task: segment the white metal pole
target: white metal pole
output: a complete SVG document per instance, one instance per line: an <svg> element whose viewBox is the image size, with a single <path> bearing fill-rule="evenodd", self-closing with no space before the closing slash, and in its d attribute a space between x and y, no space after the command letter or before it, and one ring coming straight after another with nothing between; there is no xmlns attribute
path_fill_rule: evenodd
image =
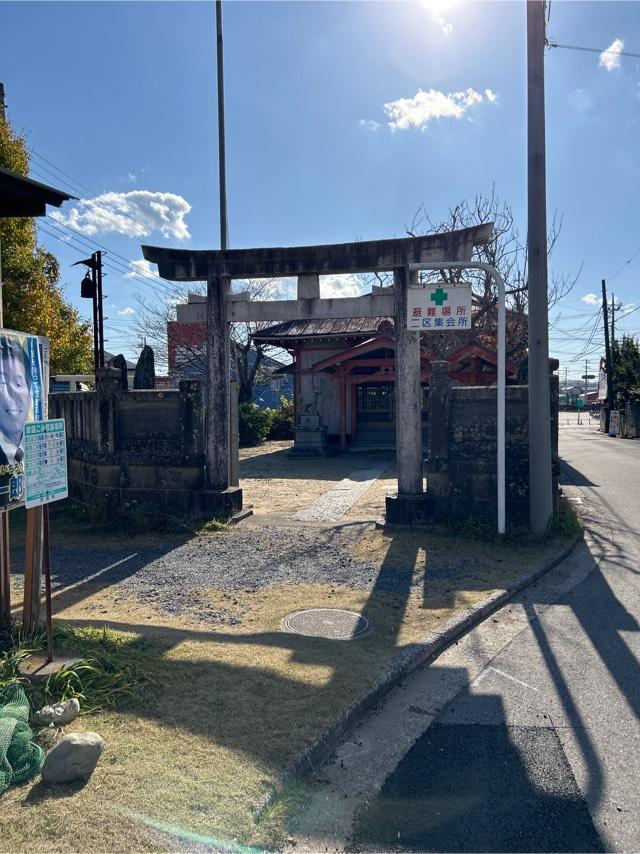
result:
<svg viewBox="0 0 640 854"><path fill-rule="evenodd" d="M485 262L473 261L441 261L437 262L422 262L410 265L410 270L459 269L480 269L488 273L495 280L498 290L498 336L497 359L497 526L499 534L504 534L506 529L505 472L505 456L506 436L505 432L506 406L506 330L505 284L499 272L493 267Z"/></svg>

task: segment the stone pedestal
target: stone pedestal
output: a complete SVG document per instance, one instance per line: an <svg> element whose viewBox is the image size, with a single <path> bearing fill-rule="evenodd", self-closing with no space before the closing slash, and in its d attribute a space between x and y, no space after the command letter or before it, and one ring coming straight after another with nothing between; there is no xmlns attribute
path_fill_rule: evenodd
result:
<svg viewBox="0 0 640 854"><path fill-rule="evenodd" d="M434 521L434 511L433 500L425 492L416 494L392 494L386 496L386 507L385 526L409 526L426 525Z"/></svg>
<svg viewBox="0 0 640 854"><path fill-rule="evenodd" d="M202 490L194 493L194 503L196 507L196 515L202 518L208 517L218 519L223 522L230 522L243 511L242 496L242 489L238 487L230 487L223 490Z"/></svg>
<svg viewBox="0 0 640 854"><path fill-rule="evenodd" d="M326 428L320 425L320 416L314 413L310 414L302 414L299 417L295 429L295 434L293 451L295 454L322 455L326 454Z"/></svg>

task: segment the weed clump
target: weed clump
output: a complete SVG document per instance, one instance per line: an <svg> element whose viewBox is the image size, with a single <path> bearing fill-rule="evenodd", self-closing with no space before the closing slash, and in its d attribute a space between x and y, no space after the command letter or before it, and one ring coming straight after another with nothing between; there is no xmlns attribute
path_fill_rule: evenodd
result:
<svg viewBox="0 0 640 854"><path fill-rule="evenodd" d="M136 699L149 688L151 680L151 646L139 639L128 639L110 630L90 628L73 629L61 626L54 627L54 648L77 651L79 660L49 676L42 682L30 681L20 675L20 667L33 655L46 650L46 635L26 637L22 635L20 628L17 624L4 640L4 650L0 650L0 690L14 681L22 684L29 699L32 710L74 697L78 700L82 711L92 711L109 707L121 707Z"/></svg>

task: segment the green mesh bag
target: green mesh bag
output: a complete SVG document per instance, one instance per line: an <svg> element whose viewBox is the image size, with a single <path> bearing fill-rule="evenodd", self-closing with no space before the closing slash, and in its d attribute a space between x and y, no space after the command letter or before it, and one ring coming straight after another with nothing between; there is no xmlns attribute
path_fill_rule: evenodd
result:
<svg viewBox="0 0 640 854"><path fill-rule="evenodd" d="M32 732L28 724L29 712L29 704L23 688L17 681L0 690L0 795L11 785L22 782L30 777L40 769L44 758L44 751L32 741Z"/></svg>

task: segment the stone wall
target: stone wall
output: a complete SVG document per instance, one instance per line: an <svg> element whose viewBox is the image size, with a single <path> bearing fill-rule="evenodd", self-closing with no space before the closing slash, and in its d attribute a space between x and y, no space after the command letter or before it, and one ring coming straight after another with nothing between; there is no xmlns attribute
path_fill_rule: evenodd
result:
<svg viewBox="0 0 640 854"><path fill-rule="evenodd" d="M209 513L204 477L205 452L202 384L194 381L182 381L178 390L125 390L120 386L117 370L106 368L98 372L95 392L52 394L49 399L49 418L64 418L66 425L70 496L87 504L99 507L105 514L114 509L138 509L194 516Z"/></svg>
<svg viewBox="0 0 640 854"><path fill-rule="evenodd" d="M430 383L429 395L430 423L426 463L427 493L434 517L439 520L472 518L494 522L497 514L497 387L452 387L447 375L448 363L434 363L434 373ZM506 509L508 522L519 522L528 520L529 455L528 450L528 385L506 387ZM554 502L556 497L559 470L558 453L558 377L551 376L551 421L553 464Z"/></svg>

